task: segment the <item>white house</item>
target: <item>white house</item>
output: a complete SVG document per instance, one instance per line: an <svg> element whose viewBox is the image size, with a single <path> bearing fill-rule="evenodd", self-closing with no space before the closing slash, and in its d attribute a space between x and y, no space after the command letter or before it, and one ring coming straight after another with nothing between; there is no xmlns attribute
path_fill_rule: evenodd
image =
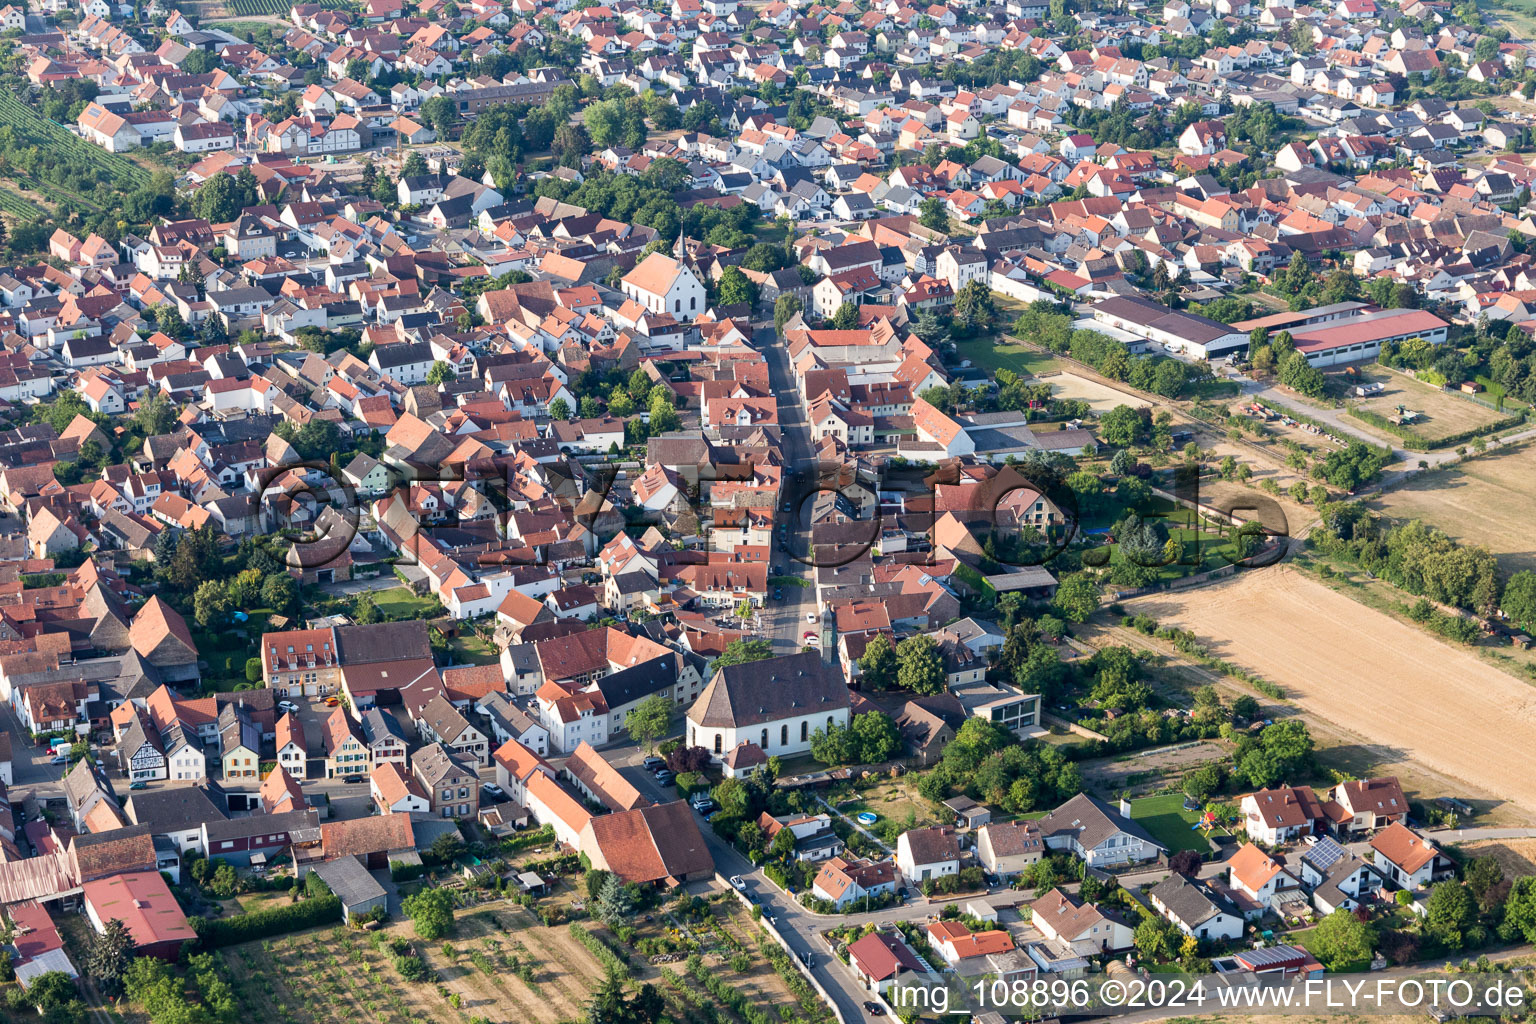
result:
<svg viewBox="0 0 1536 1024"><path fill-rule="evenodd" d="M1018 874L1043 857L1045 848L1041 831L1034 822L1014 821L1003 823L989 823L978 829L976 847L978 860L989 872L1006 876Z"/></svg>
<svg viewBox="0 0 1536 1024"><path fill-rule="evenodd" d="M1450 860L1440 853L1438 847L1402 824L1394 822L1371 839L1370 845L1373 851L1373 864L1386 879L1397 887L1409 890L1421 888L1450 872L1453 866Z"/></svg>
<svg viewBox="0 0 1536 1024"><path fill-rule="evenodd" d="M692 270L681 262L659 253L652 253L621 279L622 293L654 313L669 313L678 321L693 320L705 307L705 289Z"/></svg>
<svg viewBox="0 0 1536 1024"><path fill-rule="evenodd" d="M1207 882L1174 873L1158 884L1149 893L1151 905L1184 934L1203 940L1235 940L1241 938L1244 928L1244 919L1233 903Z"/></svg>
<svg viewBox="0 0 1536 1024"><path fill-rule="evenodd" d="M1085 794L1079 794L1044 817L1038 823L1048 850L1068 850L1094 867L1141 862L1155 859L1166 849L1129 818L1129 806L1123 803L1118 813L1100 801Z"/></svg>
<svg viewBox="0 0 1536 1024"><path fill-rule="evenodd" d="M769 756L791 756L808 752L814 731L832 726L847 728L849 721L849 692L840 671L824 665L818 653L807 652L722 668L717 672L687 712L688 745L705 747L717 760L746 740L755 743Z"/></svg>
<svg viewBox="0 0 1536 1024"><path fill-rule="evenodd" d="M1271 846L1293 841L1304 835L1312 835L1317 822L1323 818L1321 803L1308 786L1295 787L1283 786L1273 789L1266 789L1244 796L1240 802L1246 833L1251 840Z"/></svg>
<svg viewBox="0 0 1536 1024"><path fill-rule="evenodd" d="M1031 923L1046 939L1068 944L1078 956L1091 957L1132 947L1134 938L1134 926L1121 914L1082 900L1056 887L1031 905Z"/></svg>
<svg viewBox="0 0 1536 1024"><path fill-rule="evenodd" d="M946 826L907 830L898 838L896 863L907 881L918 884L941 876L958 874L960 854L957 835L954 829Z"/></svg>
<svg viewBox="0 0 1536 1024"><path fill-rule="evenodd" d="M1283 862L1252 843L1245 843L1228 862L1230 887L1249 896L1262 907L1266 908L1276 903L1277 899L1293 893L1300 887L1300 881L1285 866Z"/></svg>

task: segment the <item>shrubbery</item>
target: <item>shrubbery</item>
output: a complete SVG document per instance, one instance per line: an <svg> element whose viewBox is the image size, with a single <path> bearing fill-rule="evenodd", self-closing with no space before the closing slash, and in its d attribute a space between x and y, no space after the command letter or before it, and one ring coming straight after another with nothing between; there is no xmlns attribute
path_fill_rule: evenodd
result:
<svg viewBox="0 0 1536 1024"><path fill-rule="evenodd" d="M228 918L214 919L196 917L189 919L204 948L212 949L302 930L324 924L339 923L341 919L342 901L334 895L323 895L284 905L280 905Z"/></svg>

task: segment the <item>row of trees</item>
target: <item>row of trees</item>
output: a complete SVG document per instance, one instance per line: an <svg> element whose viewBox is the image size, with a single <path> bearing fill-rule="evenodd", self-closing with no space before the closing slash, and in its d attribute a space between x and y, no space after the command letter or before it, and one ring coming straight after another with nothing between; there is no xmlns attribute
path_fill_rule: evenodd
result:
<svg viewBox="0 0 1536 1024"><path fill-rule="evenodd" d="M1073 329L1071 317L1058 311L1052 303L1036 301L1013 324L1014 334L1085 363L1111 379L1127 382L1134 387L1171 398L1178 397L1190 383L1208 376L1209 369L1199 364L1193 366L1165 356L1132 354L1124 344L1096 331Z"/></svg>
<svg viewBox="0 0 1536 1024"><path fill-rule="evenodd" d="M1418 520L1392 527L1370 513L1360 502L1325 505L1322 526L1311 534L1308 543L1331 555L1345 557L1412 594L1486 615L1499 607L1504 593L1495 556L1484 547L1460 544L1436 528ZM1536 581L1521 575L1512 598L1522 620L1536 616L1536 601L1526 604L1536 592Z"/></svg>

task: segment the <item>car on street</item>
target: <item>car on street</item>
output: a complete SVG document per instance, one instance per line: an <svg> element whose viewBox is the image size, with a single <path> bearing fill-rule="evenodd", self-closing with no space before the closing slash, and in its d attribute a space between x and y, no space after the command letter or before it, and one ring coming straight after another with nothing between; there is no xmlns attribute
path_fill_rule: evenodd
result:
<svg viewBox="0 0 1536 1024"><path fill-rule="evenodd" d="M67 753L51 757L49 764L57 766L66 765L69 760Z"/></svg>
<svg viewBox="0 0 1536 1024"><path fill-rule="evenodd" d="M350 785L363 783L368 780L365 776L358 774L345 776L342 783Z"/></svg>
<svg viewBox="0 0 1536 1024"><path fill-rule="evenodd" d="M814 623L817 621L817 617L816 613L812 612L807 614L807 621Z"/></svg>
<svg viewBox="0 0 1536 1024"><path fill-rule="evenodd" d="M135 781L130 784L128 788L132 791L144 790L148 788L147 782L142 780L138 781Z"/></svg>
<svg viewBox="0 0 1536 1024"><path fill-rule="evenodd" d="M738 875L734 876L731 876L729 880L731 885L741 891L745 891L745 884L743 879Z"/></svg>
<svg viewBox="0 0 1536 1024"><path fill-rule="evenodd" d="M864 1009L873 1017L881 1017L885 1015L884 1008L877 1003L872 1001L865 1001L863 1005Z"/></svg>
<svg viewBox="0 0 1536 1024"><path fill-rule="evenodd" d="M495 802L500 802L506 799L507 795L503 789L499 785L492 783L482 784L481 790L483 794Z"/></svg>
<svg viewBox="0 0 1536 1024"><path fill-rule="evenodd" d="M655 755L645 757L642 763L643 768L648 771L654 772L664 767L666 762L663 758Z"/></svg>
<svg viewBox="0 0 1536 1024"><path fill-rule="evenodd" d="M675 774L669 770L664 770L655 774L655 781L661 786L665 787L673 784L675 780Z"/></svg>
<svg viewBox="0 0 1536 1024"><path fill-rule="evenodd" d="M799 958L806 968L814 968L814 955L809 952L803 952L799 954Z"/></svg>
<svg viewBox="0 0 1536 1024"><path fill-rule="evenodd" d="M285 700L278 702L277 706L282 712L296 714L300 711L299 706L293 702Z"/></svg>
<svg viewBox="0 0 1536 1024"><path fill-rule="evenodd" d="M776 588L773 594L773 600L779 601L783 600L783 592L781 588Z"/></svg>
<svg viewBox="0 0 1536 1024"><path fill-rule="evenodd" d="M803 634L803 639L808 640L816 639L819 635L813 631L805 631Z"/></svg>
<svg viewBox="0 0 1536 1024"><path fill-rule="evenodd" d="M327 707L334 708L339 706L340 702L339 698L335 697L326 698L325 705Z"/></svg>

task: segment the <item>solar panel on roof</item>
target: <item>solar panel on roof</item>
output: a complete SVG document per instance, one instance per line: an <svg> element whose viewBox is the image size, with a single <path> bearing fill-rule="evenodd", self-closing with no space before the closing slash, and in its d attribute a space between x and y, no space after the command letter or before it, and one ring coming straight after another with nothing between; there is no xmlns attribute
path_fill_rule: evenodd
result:
<svg viewBox="0 0 1536 1024"><path fill-rule="evenodd" d="M1325 873L1334 865L1350 856L1349 852L1336 841L1330 838L1322 838L1303 855L1303 859L1320 871Z"/></svg>

